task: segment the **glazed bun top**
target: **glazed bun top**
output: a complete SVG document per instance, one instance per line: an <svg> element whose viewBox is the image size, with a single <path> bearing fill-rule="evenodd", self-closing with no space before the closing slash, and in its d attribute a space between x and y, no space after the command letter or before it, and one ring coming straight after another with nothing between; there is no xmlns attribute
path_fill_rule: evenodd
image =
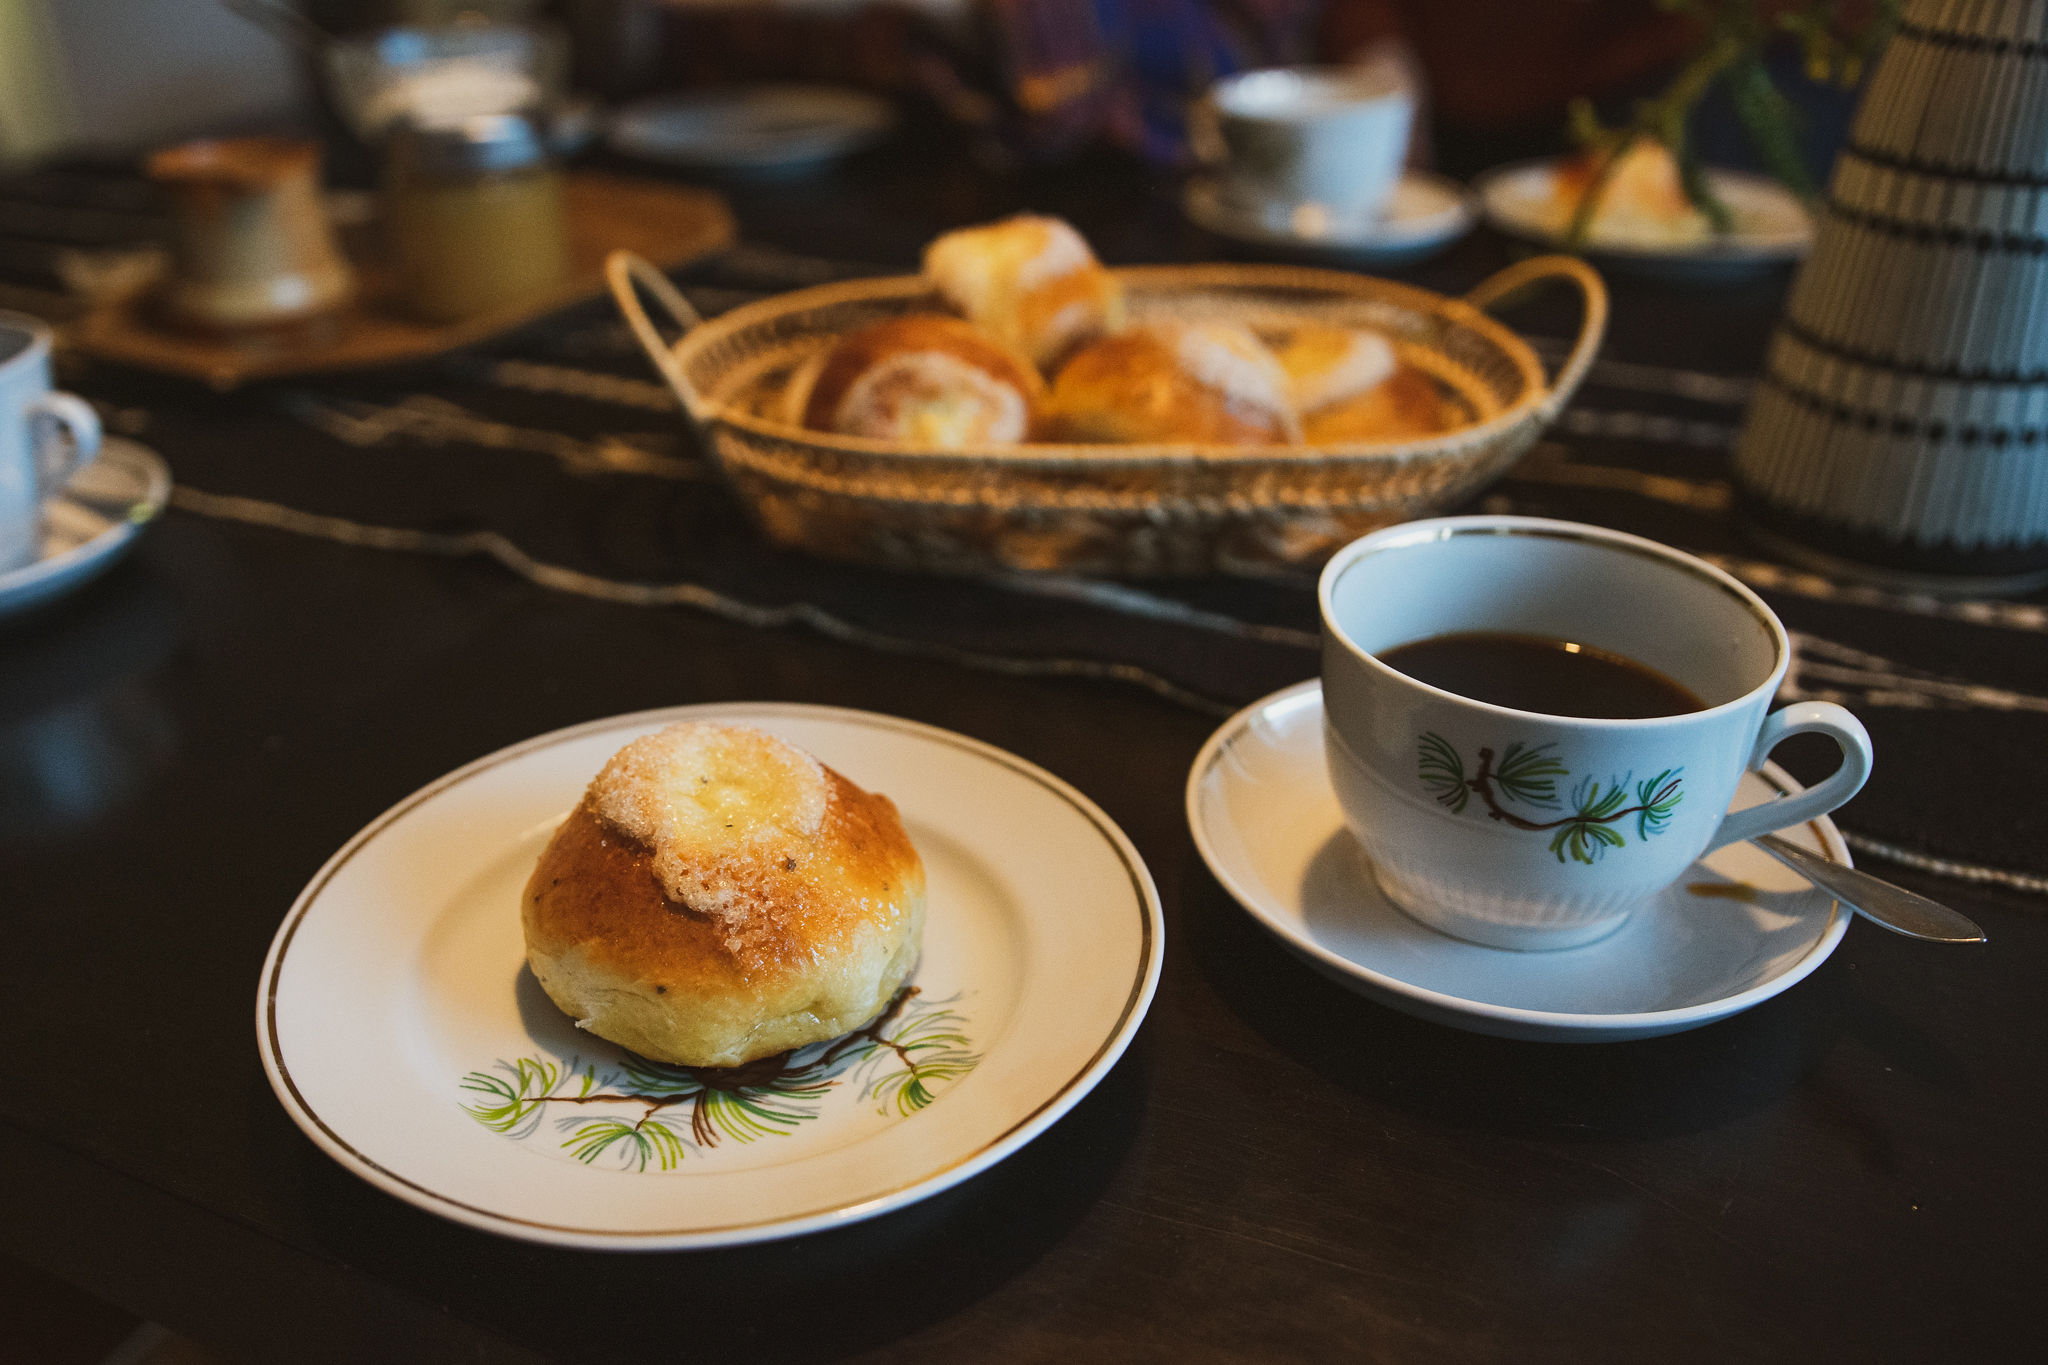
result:
<svg viewBox="0 0 2048 1365"><path fill-rule="evenodd" d="M1305 416L1321 408L1360 395L1391 377L1398 361L1391 343L1380 332L1307 322L1290 328L1274 340L1273 352L1287 374L1295 407Z"/></svg>
<svg viewBox="0 0 2048 1365"><path fill-rule="evenodd" d="M1289 376L1267 347L1245 327L1221 322L1154 322L1098 340L1076 354L1061 371L1048 404L1052 430L1067 440L1119 442L1181 441L1208 444L1261 444L1299 440L1300 424L1291 398Z"/></svg>
<svg viewBox="0 0 2048 1365"><path fill-rule="evenodd" d="M1083 236L1062 219L1023 213L999 222L947 232L926 247L923 272L943 298L980 328L1020 352L1047 374L1081 343L1122 326L1124 306L1121 284L1099 264Z"/></svg>
<svg viewBox="0 0 2048 1365"><path fill-rule="evenodd" d="M957 305L972 314L990 311L1012 298L1098 264L1085 238L1065 220L1045 215L1019 214L997 222L950 231L933 240L925 249L924 270Z"/></svg>

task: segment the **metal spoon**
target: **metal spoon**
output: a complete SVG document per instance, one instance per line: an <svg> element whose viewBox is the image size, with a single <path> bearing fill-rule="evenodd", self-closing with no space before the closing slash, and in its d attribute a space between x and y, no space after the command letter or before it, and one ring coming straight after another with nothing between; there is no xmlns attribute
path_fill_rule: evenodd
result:
<svg viewBox="0 0 2048 1365"><path fill-rule="evenodd" d="M1986 934L1965 916L1938 903L1863 872L1830 861L1775 835L1763 835L1750 842L1834 897L1845 906L1884 928L1911 938L1944 943L1988 942Z"/></svg>

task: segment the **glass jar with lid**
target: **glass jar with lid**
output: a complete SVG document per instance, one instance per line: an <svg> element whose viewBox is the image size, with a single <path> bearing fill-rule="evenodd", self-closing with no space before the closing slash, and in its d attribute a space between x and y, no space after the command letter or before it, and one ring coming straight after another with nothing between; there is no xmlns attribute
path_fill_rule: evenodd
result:
<svg viewBox="0 0 2048 1365"><path fill-rule="evenodd" d="M429 322L450 323L485 314L543 292L563 277L568 257L560 177L534 119L524 113L493 113L434 123L402 120L391 127L386 144L386 210L401 306L412 315Z"/></svg>

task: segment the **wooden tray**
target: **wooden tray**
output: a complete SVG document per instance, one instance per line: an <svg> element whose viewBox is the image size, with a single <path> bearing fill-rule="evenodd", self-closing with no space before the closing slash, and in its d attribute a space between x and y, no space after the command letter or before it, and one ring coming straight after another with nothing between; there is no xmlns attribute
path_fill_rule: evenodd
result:
<svg viewBox="0 0 2048 1365"><path fill-rule="evenodd" d="M388 285L374 262L355 262L360 286L357 300L340 314L297 331L215 338L168 329L150 315L148 296L137 296L94 309L65 331L68 343L99 358L197 379L223 391L257 379L377 366L437 355L483 339L599 294L605 286L604 262L608 252L625 248L669 271L733 243L735 225L723 198L713 193L658 182L573 172L563 180L571 267L558 286L520 302L456 324L438 325L411 321L378 306Z"/></svg>

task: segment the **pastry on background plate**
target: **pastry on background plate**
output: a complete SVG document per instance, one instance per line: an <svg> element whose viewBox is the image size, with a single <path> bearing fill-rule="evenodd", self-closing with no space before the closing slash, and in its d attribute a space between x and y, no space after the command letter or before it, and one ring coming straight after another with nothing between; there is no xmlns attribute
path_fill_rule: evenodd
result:
<svg viewBox="0 0 2048 1365"><path fill-rule="evenodd" d="M1047 428L1056 439L1088 443L1178 442L1226 445L1273 444L1299 440L1300 429L1287 374L1270 350L1247 327L1217 322L1155 322L1100 339L1077 353L1061 370L1047 403Z"/></svg>
<svg viewBox="0 0 2048 1365"><path fill-rule="evenodd" d="M991 224L948 232L927 245L922 270L939 294L971 322L1023 354L1048 375L1081 344L1123 326L1124 301L1121 283L1097 261L1085 238L1059 218L1025 214Z"/></svg>
<svg viewBox="0 0 2048 1365"><path fill-rule="evenodd" d="M1702 242L1712 234L1710 222L1685 193L1675 156L1661 143L1645 138L1633 142L1607 177L1594 213L1591 235L1614 244L1685 246ZM1586 152L1560 161L1552 178L1551 218L1553 231L1562 236L1568 232L1605 159L1605 152Z"/></svg>
<svg viewBox="0 0 2048 1365"><path fill-rule="evenodd" d="M817 430L888 440L908 445L948 448L1024 441L1032 434L1045 384L1029 361L968 323L941 314L912 314L873 324L848 334L812 356L792 378L784 392L784 420Z"/></svg>
<svg viewBox="0 0 2048 1365"><path fill-rule="evenodd" d="M923 866L889 798L864 791L799 748L755 728L685 721L634 741L612 756L544 850L525 889L521 913L529 966L545 992L578 1026L651 1059L683 1065L733 1066L859 1029L887 1007L918 961L925 908Z"/></svg>

